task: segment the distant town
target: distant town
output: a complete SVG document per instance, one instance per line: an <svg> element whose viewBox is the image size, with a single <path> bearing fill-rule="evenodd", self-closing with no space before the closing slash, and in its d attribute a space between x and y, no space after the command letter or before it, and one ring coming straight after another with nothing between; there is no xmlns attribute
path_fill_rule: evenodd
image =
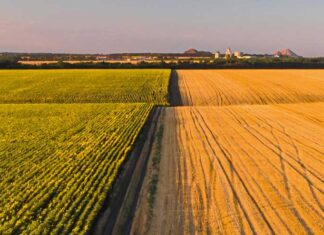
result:
<svg viewBox="0 0 324 235"><path fill-rule="evenodd" d="M201 51L191 48L182 53L126 53L104 54L76 54L42 53L0 53L0 56L7 56L5 55L15 56L20 64L35 65L56 63L61 61L62 62L74 64L81 63L127 63L131 64L148 63L157 63L161 62L174 64L183 62L202 63L209 61L232 59L237 59L266 58L277 58L286 57L297 58L301 57L288 48L281 51L277 51L272 54L250 54L239 51L234 51L230 48L225 49L224 52L217 51L213 53L208 51Z"/></svg>

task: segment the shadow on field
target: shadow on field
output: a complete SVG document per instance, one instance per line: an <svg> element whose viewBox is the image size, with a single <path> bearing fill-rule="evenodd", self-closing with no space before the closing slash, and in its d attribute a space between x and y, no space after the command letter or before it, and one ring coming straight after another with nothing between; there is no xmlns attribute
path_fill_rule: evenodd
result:
<svg viewBox="0 0 324 235"><path fill-rule="evenodd" d="M178 78L178 74L177 74L176 70L172 70L171 77L169 85L169 101L171 106L182 106L183 104L181 97L179 86Z"/></svg>

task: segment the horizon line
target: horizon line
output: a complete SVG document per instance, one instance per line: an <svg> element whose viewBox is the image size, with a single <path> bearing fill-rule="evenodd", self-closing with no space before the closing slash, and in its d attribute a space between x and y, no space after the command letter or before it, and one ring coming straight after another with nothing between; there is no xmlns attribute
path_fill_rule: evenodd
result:
<svg viewBox="0 0 324 235"><path fill-rule="evenodd" d="M214 54L218 52L223 52L219 50L212 51L208 50L201 50L194 48L190 48L185 51L179 52L159 52L145 51L139 52L141 51L134 52L128 51L120 52L88 52L64 52L44 51L31 52L25 51L0 51L1 54L5 53L12 54L16 53L17 54L64 54L85 55L101 55L122 54L184 54L187 50L194 49L198 51L199 52L208 52ZM275 52L284 50L288 49L294 52L294 51L288 48L284 48L286 49L276 50L272 53L266 52L268 53L256 52L246 52L239 50L233 50L233 52L239 52L252 55L273 55ZM324 57L322 56L302 56L305 57L315 57L313 58L320 57ZM230 48L232 47L228 47L226 48ZM225 48L224 53L226 50Z"/></svg>

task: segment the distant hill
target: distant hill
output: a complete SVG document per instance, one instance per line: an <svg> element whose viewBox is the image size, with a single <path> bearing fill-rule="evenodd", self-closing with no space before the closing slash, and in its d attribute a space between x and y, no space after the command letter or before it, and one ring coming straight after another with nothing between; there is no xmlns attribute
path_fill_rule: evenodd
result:
<svg viewBox="0 0 324 235"><path fill-rule="evenodd" d="M185 55L202 56L211 56L214 55L210 52L206 51L198 51L197 49L191 48L184 52Z"/></svg>
<svg viewBox="0 0 324 235"><path fill-rule="evenodd" d="M195 48L192 48L188 49L188 50L183 53L185 54L198 54L198 50L194 49Z"/></svg>
<svg viewBox="0 0 324 235"><path fill-rule="evenodd" d="M285 49L281 51L277 51L273 54L276 56L283 57L295 57L293 58L302 57L298 55L291 50L289 49Z"/></svg>

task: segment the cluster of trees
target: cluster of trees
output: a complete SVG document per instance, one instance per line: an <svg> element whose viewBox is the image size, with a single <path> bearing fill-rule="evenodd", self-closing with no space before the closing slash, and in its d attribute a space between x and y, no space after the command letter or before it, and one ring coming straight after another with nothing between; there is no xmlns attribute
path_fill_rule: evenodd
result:
<svg viewBox="0 0 324 235"><path fill-rule="evenodd" d="M14 66L18 66L19 56L12 55L8 54L0 54L0 68L10 68Z"/></svg>

